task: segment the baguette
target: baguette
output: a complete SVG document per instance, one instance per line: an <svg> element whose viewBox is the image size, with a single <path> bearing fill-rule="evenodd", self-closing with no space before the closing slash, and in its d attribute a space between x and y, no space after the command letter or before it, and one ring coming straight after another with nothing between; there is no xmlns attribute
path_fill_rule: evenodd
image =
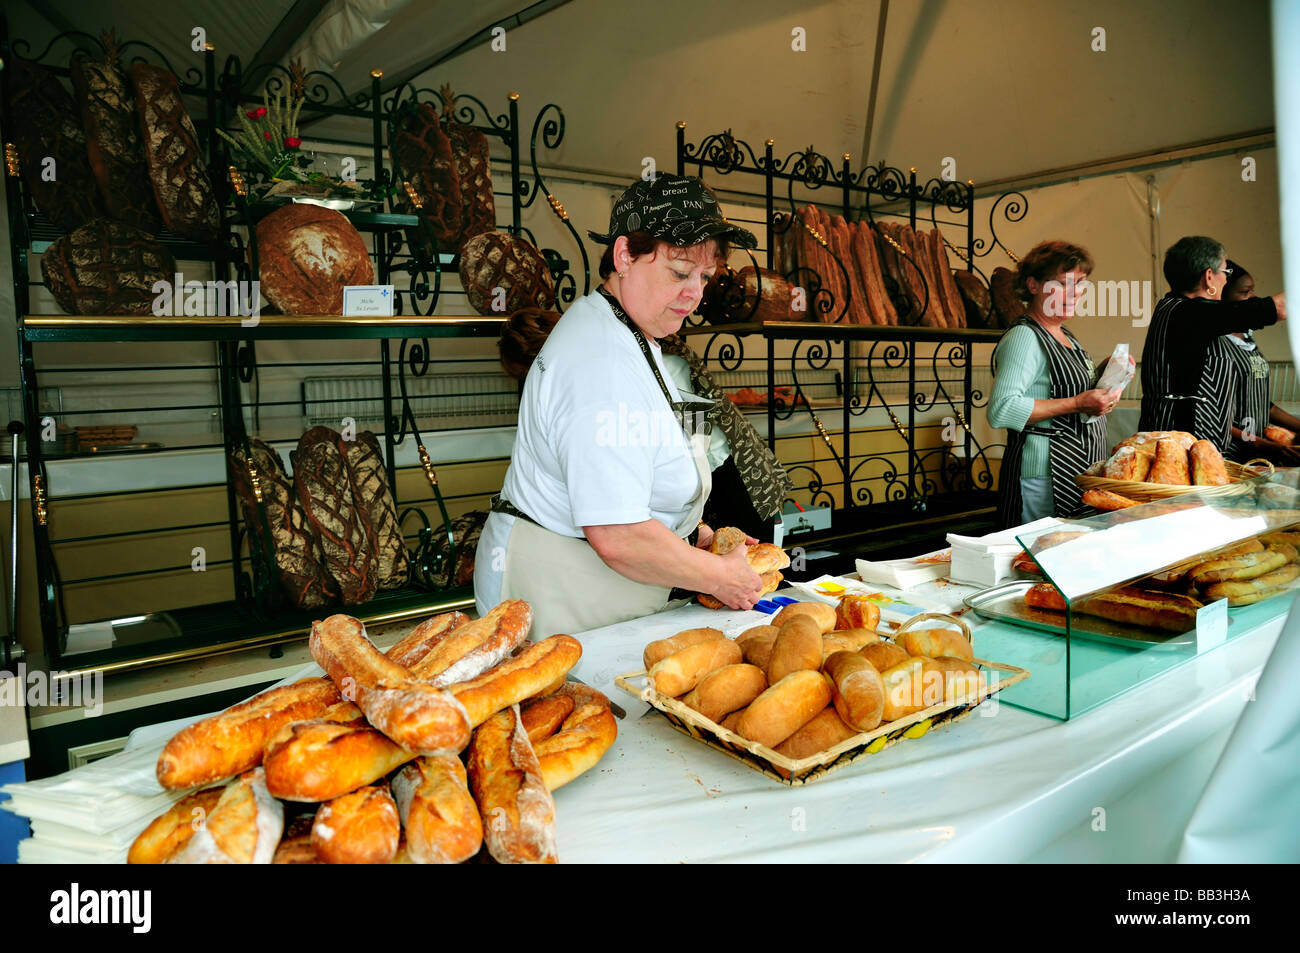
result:
<svg viewBox="0 0 1300 953"><path fill-rule="evenodd" d="M848 594L841 598L835 610L835 629L877 629L880 617L880 605L864 595Z"/></svg>
<svg viewBox="0 0 1300 953"><path fill-rule="evenodd" d="M457 628L469 622L469 618L464 612L455 611L431 617L418 624L414 629L385 652L386 657L394 663L408 668L421 660Z"/></svg>
<svg viewBox="0 0 1300 953"><path fill-rule="evenodd" d="M1288 563L1288 554L1281 550L1269 547L1262 551L1214 559L1194 567L1188 574L1193 582L1199 585L1203 585L1232 580L1249 579L1264 575Z"/></svg>
<svg viewBox="0 0 1300 953"><path fill-rule="evenodd" d="M770 748L774 748L793 734L831 702L830 682L820 671L800 670L792 673L768 688L746 708L737 722L736 734Z"/></svg>
<svg viewBox="0 0 1300 953"><path fill-rule="evenodd" d="M472 680L450 686L449 691L463 707L472 727L477 727L497 712L530 698L568 673L581 657L582 644L570 636L561 634L528 645L519 654Z"/></svg>
<svg viewBox="0 0 1300 953"><path fill-rule="evenodd" d="M778 635L774 641L771 656L765 671L768 683L774 685L790 673L801 670L820 670L823 658L823 647L822 634L816 622L807 615L791 616L780 627Z"/></svg>
<svg viewBox="0 0 1300 953"><path fill-rule="evenodd" d="M1228 597L1230 605L1241 605L1260 600L1256 598L1245 601L1245 597L1257 596L1263 592L1276 590L1287 585L1300 576L1300 565L1290 563L1272 571L1248 580L1233 580L1214 583L1205 589L1206 596L1212 600Z"/></svg>
<svg viewBox="0 0 1300 953"><path fill-rule="evenodd" d="M555 733L572 712L575 706L574 698L568 695L553 693L544 697L531 699L521 704L521 716L525 730L534 746L543 739Z"/></svg>
<svg viewBox="0 0 1300 953"><path fill-rule="evenodd" d="M485 843L492 858L501 863L553 863L557 861L555 843L555 803L542 778L537 757L522 726L517 706L511 706L495 713L475 730L469 749L468 762L469 784L480 813Z"/></svg>
<svg viewBox="0 0 1300 953"><path fill-rule="evenodd" d="M1102 511L1114 511L1140 505L1142 501L1135 500L1125 496L1103 489L1093 488L1085 491L1082 495L1082 502L1086 505Z"/></svg>
<svg viewBox="0 0 1300 953"><path fill-rule="evenodd" d="M1196 611L1203 606L1198 600L1174 593L1130 587L1123 588L1081 601L1075 608L1077 612L1126 623L1181 633L1195 627ZM1025 599L1027 605L1064 612L1067 604L1055 588L1048 584L1040 584L1027 591Z"/></svg>
<svg viewBox="0 0 1300 953"><path fill-rule="evenodd" d="M366 637L364 626L354 617L337 614L313 624L309 644L312 656L339 688L342 694L362 710L371 724L399 745L417 754L431 754L460 751L467 745L472 725L462 704L450 693L413 679L408 670L386 659Z"/></svg>
<svg viewBox="0 0 1300 953"><path fill-rule="evenodd" d="M165 862L178 864L270 864L280 840L284 825L283 806L266 791L263 769L257 768L242 775L228 784L201 828L193 833L184 846Z"/></svg>
<svg viewBox="0 0 1300 953"><path fill-rule="evenodd" d="M184 796L161 815L153 820L137 837L128 850L127 864L163 864L187 843L195 832L205 823L207 817L215 807L224 791L224 787L213 787Z"/></svg>
<svg viewBox="0 0 1300 953"><path fill-rule="evenodd" d="M392 788L405 837L406 853L412 862L426 864L453 864L465 862L478 853L483 841L482 821L476 804L469 790L466 770L457 756L422 757L408 764L393 777Z"/></svg>
<svg viewBox="0 0 1300 953"><path fill-rule="evenodd" d="M264 763L267 787L271 794L283 800L303 802L324 802L379 780L396 768L414 758L415 754L399 746L367 723L362 716L348 723L321 719L294 723L288 726L268 744Z"/></svg>
<svg viewBox="0 0 1300 953"><path fill-rule="evenodd" d="M1188 454L1191 478L1193 485L1225 485L1230 482L1222 455L1213 442L1202 439L1193 444Z"/></svg>
<svg viewBox="0 0 1300 953"><path fill-rule="evenodd" d="M809 601L793 603L782 608L774 617L772 624L778 628L797 616L805 616L811 619L819 629L819 634L829 633L836 628L837 620L836 610L822 602Z"/></svg>
<svg viewBox="0 0 1300 953"><path fill-rule="evenodd" d="M647 672L657 663L678 651L703 642L724 638L724 633L719 629L706 627L685 630L669 638L653 641L646 645L643 655L644 668Z"/></svg>
<svg viewBox="0 0 1300 953"><path fill-rule="evenodd" d="M880 674L871 663L857 652L844 651L834 653L825 661L825 671L832 681L832 704L844 723L861 732L873 731L881 722L884 709L884 684Z"/></svg>
<svg viewBox="0 0 1300 953"><path fill-rule="evenodd" d="M742 662L742 652L737 644L727 639L707 641L681 650L655 664L649 671L650 680L661 694L677 697L691 691L705 675L722 666Z"/></svg>
<svg viewBox="0 0 1300 953"><path fill-rule="evenodd" d="M588 686L576 683L567 683L559 690L563 695L574 700L574 710L558 731L535 746L540 771L547 790L553 791L573 780L598 763L617 738L617 725L608 700L602 693Z"/></svg>
<svg viewBox="0 0 1300 953"><path fill-rule="evenodd" d="M436 645L416 664L410 667L410 677L441 688L476 677L506 659L527 637L532 621L532 610L528 603L521 600L505 600L479 619L459 627Z"/></svg>
<svg viewBox="0 0 1300 953"><path fill-rule="evenodd" d="M767 688L768 683L763 670L752 664L739 663L723 666L706 675L693 690L681 698L684 705L698 712L710 721L719 722L729 713L746 707Z"/></svg>
<svg viewBox="0 0 1300 953"><path fill-rule="evenodd" d="M317 854L329 864L388 864L396 854L401 833L401 827L396 806L386 784L382 786L367 786L321 804L312 826L311 843Z"/></svg>
<svg viewBox="0 0 1300 953"><path fill-rule="evenodd" d="M267 740L284 726L293 722L316 717L341 700L339 690L326 678L308 678L290 685L268 690L219 714L188 725L169 740L159 757L156 767L157 780L165 789L187 789L236 775L260 765Z"/></svg>

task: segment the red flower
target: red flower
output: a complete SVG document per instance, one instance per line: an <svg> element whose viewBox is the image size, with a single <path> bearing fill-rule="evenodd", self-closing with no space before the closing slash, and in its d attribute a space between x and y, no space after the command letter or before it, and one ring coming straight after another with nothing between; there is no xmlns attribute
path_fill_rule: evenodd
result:
<svg viewBox="0 0 1300 953"><path fill-rule="evenodd" d="M255 110L247 112L246 116L251 119L259 119L265 116L268 111L266 107L260 107Z"/></svg>
<svg viewBox="0 0 1300 953"><path fill-rule="evenodd" d="M300 146L302 141L299 137L291 136L285 138L284 145L289 148L296 148Z"/></svg>
<svg viewBox="0 0 1300 953"><path fill-rule="evenodd" d="M264 131L264 138L268 141L272 140L272 135L270 131Z"/></svg>

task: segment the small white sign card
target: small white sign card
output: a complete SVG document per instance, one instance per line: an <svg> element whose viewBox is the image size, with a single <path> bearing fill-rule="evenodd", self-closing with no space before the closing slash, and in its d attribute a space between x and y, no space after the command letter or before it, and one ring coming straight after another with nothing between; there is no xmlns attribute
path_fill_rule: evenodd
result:
<svg viewBox="0 0 1300 953"><path fill-rule="evenodd" d="M343 300L343 316L394 316L394 285L365 285L363 286L345 286Z"/></svg>
<svg viewBox="0 0 1300 953"><path fill-rule="evenodd" d="M1196 643L1198 655L1225 643L1229 621L1228 616L1228 600L1224 598L1203 607L1197 611L1196 632Z"/></svg>

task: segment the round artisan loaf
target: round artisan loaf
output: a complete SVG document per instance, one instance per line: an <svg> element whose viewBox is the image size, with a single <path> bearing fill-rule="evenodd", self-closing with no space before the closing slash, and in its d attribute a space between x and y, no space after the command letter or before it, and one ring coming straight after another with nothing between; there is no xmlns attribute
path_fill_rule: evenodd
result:
<svg viewBox="0 0 1300 953"><path fill-rule="evenodd" d="M549 310L555 306L556 296L552 275L546 262L536 248L526 240L501 231L488 231L465 241L460 254L460 277L470 304L481 314L506 316L527 306ZM497 293L498 288L503 289L504 294Z"/></svg>
<svg viewBox="0 0 1300 953"><path fill-rule="evenodd" d="M834 652L826 659L824 670L832 682L832 701L835 709L846 724L862 732L872 731L881 723L884 709L884 683L880 674L871 663L857 652L849 651Z"/></svg>
<svg viewBox="0 0 1300 953"><path fill-rule="evenodd" d="M685 705L698 712L710 721L718 722L730 713L746 707L758 697L768 686L764 672L755 665L741 663L723 666L704 676L696 687L681 700Z"/></svg>
<svg viewBox="0 0 1300 953"><path fill-rule="evenodd" d="M836 627L836 612L832 607L822 602L809 601L796 603L783 607L774 618L772 624L779 628L792 619L799 616L808 616L817 626L821 635L833 631Z"/></svg>
<svg viewBox="0 0 1300 953"><path fill-rule="evenodd" d="M772 749L788 738L831 702L830 681L818 670L801 670L792 673L768 688L749 705L737 721L735 731L743 737Z"/></svg>
<svg viewBox="0 0 1300 953"><path fill-rule="evenodd" d="M744 299L742 315L746 320L755 322L778 321L788 321L792 319L791 305L792 291L790 283L780 275L765 268L756 268L752 265L743 267L736 273L735 281Z"/></svg>
<svg viewBox="0 0 1300 953"><path fill-rule="evenodd" d="M105 219L96 219L55 241L41 258L41 270L45 285L66 313L85 315L143 315L151 313L157 295L153 289L156 282L173 282L176 268L172 255L150 235L134 227Z"/></svg>
<svg viewBox="0 0 1300 953"><path fill-rule="evenodd" d="M361 235L346 217L336 210L310 204L296 203L280 208L258 221L256 235L260 288L265 297L286 315L342 315L343 290L346 285L370 285L374 280L374 269Z"/></svg>
<svg viewBox="0 0 1300 953"><path fill-rule="evenodd" d="M643 663L647 671L665 658L687 647L709 641L724 638L724 633L717 628L704 627L685 630L669 638L653 641L646 646L643 653Z"/></svg>
<svg viewBox="0 0 1300 953"><path fill-rule="evenodd" d="M791 672L808 669L816 670L821 668L823 657L822 633L815 622L807 616L796 616L786 620L775 639L766 671L769 684L775 684Z"/></svg>

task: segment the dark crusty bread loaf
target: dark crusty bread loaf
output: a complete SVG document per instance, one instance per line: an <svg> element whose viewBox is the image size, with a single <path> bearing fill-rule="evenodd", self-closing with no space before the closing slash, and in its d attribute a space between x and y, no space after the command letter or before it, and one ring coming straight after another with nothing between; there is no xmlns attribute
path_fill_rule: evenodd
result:
<svg viewBox="0 0 1300 953"><path fill-rule="evenodd" d="M103 315L149 314L157 296L152 287L159 281L172 282L176 266L171 254L149 234L131 226L106 219L95 219L55 241L41 258L41 271L46 286L64 311L70 314Z"/></svg>
<svg viewBox="0 0 1300 953"><path fill-rule="evenodd" d="M371 284L374 279L374 270L365 243L357 229L339 211L310 204L291 204L278 209L259 221L256 227L256 235L260 288L267 299L286 314L311 315L342 315L344 286Z"/></svg>
<svg viewBox="0 0 1300 953"><path fill-rule="evenodd" d="M367 517L374 528L376 539L375 557L378 589L397 589L407 582L410 572L410 561L398 520L398 515L378 442L372 433L365 431L358 434L355 441L345 442L348 463L351 471L356 504Z"/></svg>
<svg viewBox="0 0 1300 953"><path fill-rule="evenodd" d="M377 541L374 528L365 512L357 506L345 443L337 433L325 427L314 427L303 434L293 458L295 484L309 524L321 547L325 568L338 586L343 604L352 606L372 599L377 587L376 559Z"/></svg>

